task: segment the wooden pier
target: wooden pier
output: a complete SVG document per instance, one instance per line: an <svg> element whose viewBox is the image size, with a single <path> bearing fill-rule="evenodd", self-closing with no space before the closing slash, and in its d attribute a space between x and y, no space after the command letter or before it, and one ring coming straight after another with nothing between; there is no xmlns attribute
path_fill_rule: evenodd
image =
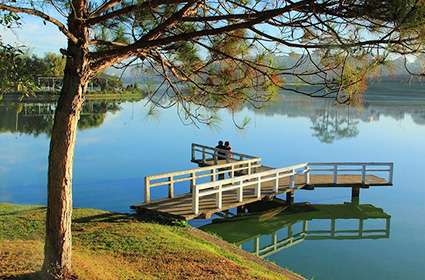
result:
<svg viewBox="0 0 425 280"><path fill-rule="evenodd" d="M331 188L341 187L352 188L352 198L358 197L361 188L367 188L377 186L392 186L393 168L393 163L385 162L343 162L321 163L303 163L280 168L273 168L262 165L261 158L238 153L219 150L215 148L196 144L192 144L191 161L201 166L193 169L150 176L145 177L145 203L131 207L140 213L147 212L153 212L179 219L188 220L199 218L208 218L216 213L248 204L260 200L273 198L278 195L285 194L288 203L292 203L295 191L302 189L311 190L322 187ZM168 198L151 199L152 188L168 188Z"/></svg>

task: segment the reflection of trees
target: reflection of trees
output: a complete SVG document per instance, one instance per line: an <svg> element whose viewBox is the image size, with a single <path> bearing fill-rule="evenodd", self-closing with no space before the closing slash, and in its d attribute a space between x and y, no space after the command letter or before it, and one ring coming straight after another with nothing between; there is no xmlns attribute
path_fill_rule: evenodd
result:
<svg viewBox="0 0 425 280"><path fill-rule="evenodd" d="M331 143L336 140L346 138L356 137L359 133L359 129L357 127L359 123L360 113L359 109L343 105L336 105L334 100L323 99L307 98L300 96L282 94L281 97L274 102L259 110L255 110L256 114L275 115L283 115L290 118L301 117L306 117L310 119L312 123L313 136L317 137L322 142L327 143Z"/></svg>
<svg viewBox="0 0 425 280"><path fill-rule="evenodd" d="M282 115L290 118L301 117L305 117L311 120L312 124L313 136L317 137L321 142L330 143L339 139L355 137L359 134L359 130L358 126L360 122L369 122L378 121L383 117L389 117L395 120L402 120L410 116L415 124L421 125L425 125L425 96L415 87L406 89L400 86L391 84L388 90L388 85L384 84L371 89L370 95L365 95L364 102L360 107L351 107L347 105L338 105L334 100L313 98L304 96L284 93L275 101L259 109L247 108L255 111L256 114L273 115Z"/></svg>
<svg viewBox="0 0 425 280"><path fill-rule="evenodd" d="M49 135L52 128L55 108L55 104L51 103L11 103L7 104L0 104L0 132L18 132L28 134L37 135L45 133ZM86 129L100 126L104 122L107 112L117 112L120 108L118 103L112 102L86 102L81 113L79 124L78 123L79 129Z"/></svg>
<svg viewBox="0 0 425 280"><path fill-rule="evenodd" d="M425 125L425 110L421 111L416 113L417 114L412 115L412 118L415 123L419 125Z"/></svg>
<svg viewBox="0 0 425 280"><path fill-rule="evenodd" d="M82 130L101 126L105 119L107 111L108 112L114 113L120 110L120 106L116 103L100 102L91 102L86 104L83 108L82 114L78 123L78 127Z"/></svg>
<svg viewBox="0 0 425 280"><path fill-rule="evenodd" d="M356 137L359 133L357 126L360 121L352 120L352 116L351 112L352 108L346 107L341 110L337 107L330 106L327 104L315 117L311 117L312 124L313 136L317 137L321 142L326 143L331 143L337 139L348 138Z"/></svg>

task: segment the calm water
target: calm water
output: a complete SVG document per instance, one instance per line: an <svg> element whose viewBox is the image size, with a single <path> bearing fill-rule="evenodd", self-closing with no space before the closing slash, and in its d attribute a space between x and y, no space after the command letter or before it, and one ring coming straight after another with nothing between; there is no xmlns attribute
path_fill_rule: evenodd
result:
<svg viewBox="0 0 425 280"><path fill-rule="evenodd" d="M196 127L183 125L172 108L149 116L145 101L119 104L91 103L85 107L79 131L74 164L74 205L118 211L129 211L129 205L143 202L143 176L162 172L192 168L190 161L190 146L191 142L214 145L218 138L231 141L234 151L261 156L264 164L277 167L308 161L391 161L395 162L394 186L362 190L359 209L348 208L343 203L350 200L350 190L332 190L298 191L295 197L296 202L310 202L320 210L317 216L298 212L280 215L266 221L248 220L249 226L230 226L221 230L224 237L248 250L255 252L257 241L260 250L272 243L275 232L279 241L287 238L289 225L293 234L302 233L304 221L308 220L308 229L328 231L331 222L328 218L336 218L336 228L349 230L358 228L358 217L365 218L364 229L376 229L377 239L343 238L338 239L318 238L308 235L298 243L279 250L274 250L265 258L313 279L423 279L425 274L425 184L423 179L425 168L425 94L418 94L419 87L399 88L393 84L370 89L362 108L336 107L332 101L311 99L298 96L286 95L276 103L264 109L255 111L246 107L236 114L236 120L251 119L246 129L240 130L235 127L228 112L221 111L219 127ZM20 203L43 204L46 200L47 157L53 104L32 104L20 105L4 103L0 105L0 201ZM205 223L196 222L197 227ZM153 196L164 194L160 191ZM397 98L396 93L404 97Z"/></svg>

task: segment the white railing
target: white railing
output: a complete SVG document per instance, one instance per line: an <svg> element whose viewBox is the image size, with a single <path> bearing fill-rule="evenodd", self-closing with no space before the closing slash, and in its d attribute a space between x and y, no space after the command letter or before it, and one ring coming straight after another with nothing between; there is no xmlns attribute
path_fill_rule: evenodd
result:
<svg viewBox="0 0 425 280"><path fill-rule="evenodd" d="M271 243L262 248L260 246L261 234L252 239L243 243L251 242L253 239L255 243L254 248L255 252L251 251L253 253L264 258L286 248L291 247L305 240L316 240L339 239L339 240L368 239L389 238L390 234L390 223L391 217L379 217L377 218L371 217L366 219L360 218L351 218L357 220L358 220L358 226L350 229L345 228L338 229L338 225L335 221L343 219L334 219L330 218L306 220L298 221L293 224L286 225L287 231L287 236L279 241L278 232L281 232L284 227L270 234L272 237ZM308 229L310 221L316 221L314 220L330 221L329 225L329 229L324 229L316 230ZM384 227L374 228L370 228L365 225L365 220L381 221L385 220Z"/></svg>
<svg viewBox="0 0 425 280"><path fill-rule="evenodd" d="M254 192L257 199L261 199L261 184L267 182L273 182L274 186L274 192L278 194L280 186L279 179L290 177L289 181L288 188L292 189L296 188L295 176L298 174L305 174L305 181L309 180L308 175L307 163L304 163L283 168L270 170L262 172L232 178L223 180L196 185L194 186L192 194L192 209L197 216L199 214L200 198L206 196L216 194L216 207L222 210L223 193L236 190L236 198L237 202L242 202L244 197L243 196L244 189L254 186Z"/></svg>
<svg viewBox="0 0 425 280"><path fill-rule="evenodd" d="M215 199L216 207L220 210L222 209L223 193L236 190L236 195L235 200L242 203L244 198L243 193L245 188L254 187L256 199L261 199L261 184L267 182L273 182L273 189L274 193L278 194L281 187L288 191L311 184L311 173L325 172L326 173L332 172L333 176L333 181L329 184L338 184L338 175L343 175L347 172L360 172L362 184L367 184L367 176L377 172L388 172L386 184L392 184L393 174L393 163L387 163L367 162L363 163L345 162L337 163L304 163L282 168L269 170L237 177L200 184L193 186L192 197L192 209L198 216L200 205L200 199L206 196L215 195ZM286 186L279 183L279 179L289 177L288 185ZM296 175L303 175L303 181L298 183L298 187L296 181Z"/></svg>
<svg viewBox="0 0 425 280"><path fill-rule="evenodd" d="M257 157L248 155L229 151L220 149L213 147L192 143L191 150L191 159L194 163L196 161L201 162L205 162L209 160L213 160L216 165L219 160L226 160L227 163L234 160L241 161L250 159L259 158Z"/></svg>
<svg viewBox="0 0 425 280"><path fill-rule="evenodd" d="M355 172L354 174L350 173L350 175L354 175L358 174L361 175L361 184L367 184L367 176L375 174L378 172L382 172L387 173L386 184L392 184L393 178L393 162L337 162L327 163L317 162L315 163L308 163L309 173L321 173L325 172L333 174L333 184L338 184L338 175L342 175L347 174L346 172Z"/></svg>
<svg viewBox="0 0 425 280"><path fill-rule="evenodd" d="M168 198L175 198L174 190L176 183L190 182L191 191L196 184L197 180L204 178L206 178L212 181L223 179L227 176L231 178L243 174L251 174L256 172L259 167L261 167L261 158L253 158L247 160L239 161L223 164L192 169L149 176L145 176L145 203L151 202L151 188L164 186L168 186Z"/></svg>

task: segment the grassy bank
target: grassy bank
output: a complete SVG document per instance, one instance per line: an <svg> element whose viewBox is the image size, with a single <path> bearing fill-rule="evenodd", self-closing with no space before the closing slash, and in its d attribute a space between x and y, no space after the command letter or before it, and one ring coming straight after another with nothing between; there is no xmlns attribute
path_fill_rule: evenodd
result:
<svg viewBox="0 0 425 280"><path fill-rule="evenodd" d="M298 276L260 259L210 235L188 226L172 226L140 221L131 216L92 209L75 209L73 217L73 268L76 275L79 279L262 279L303 279ZM0 204L0 278L20 279L24 277L31 279L38 279L36 272L41 268L43 247L45 207L25 206L9 204Z"/></svg>

